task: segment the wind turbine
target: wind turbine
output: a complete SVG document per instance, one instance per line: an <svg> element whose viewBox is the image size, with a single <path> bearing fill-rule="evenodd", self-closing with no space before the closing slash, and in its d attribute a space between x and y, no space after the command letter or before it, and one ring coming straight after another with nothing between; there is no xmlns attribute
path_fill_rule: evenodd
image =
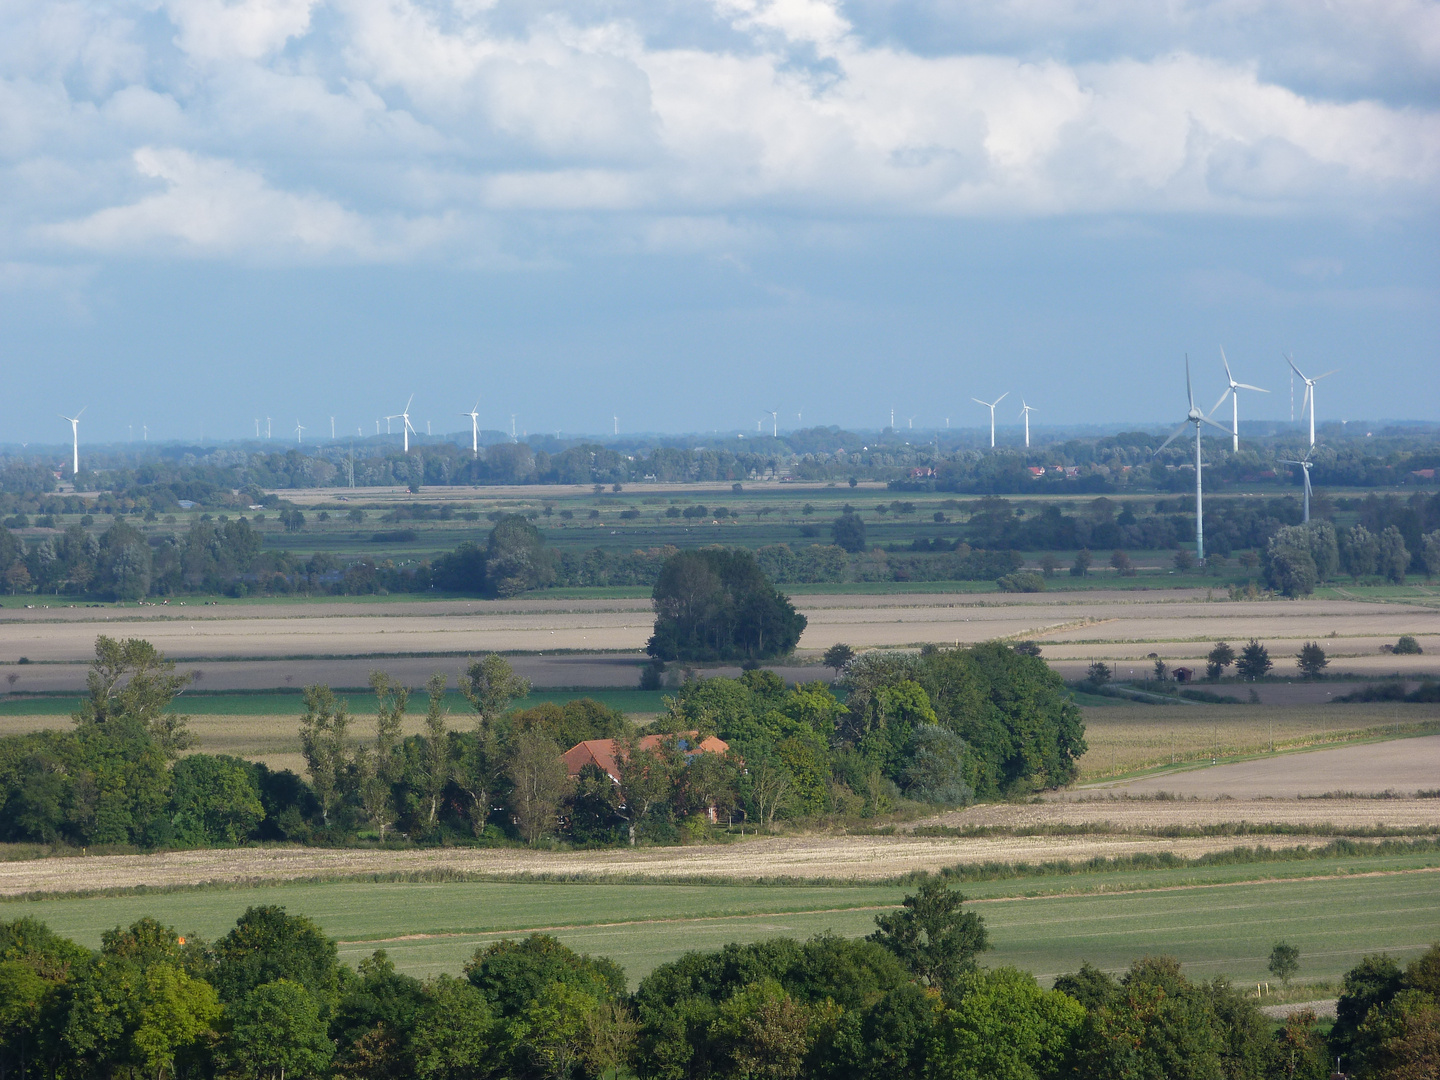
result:
<svg viewBox="0 0 1440 1080"><path fill-rule="evenodd" d="M331 416L330 418L331 434L332 443L335 438L335 417Z"/></svg>
<svg viewBox="0 0 1440 1080"><path fill-rule="evenodd" d="M1335 373L1338 369L1334 369L1312 379L1304 375L1293 362L1292 358L1288 354L1285 358L1291 368L1304 382L1306 387L1302 403L1302 413L1308 402L1309 408L1309 444L1312 448L1315 444L1314 393L1315 384L1321 379Z"/></svg>
<svg viewBox="0 0 1440 1080"><path fill-rule="evenodd" d="M761 410L771 416L772 420L772 438L778 437L778 409Z"/></svg>
<svg viewBox="0 0 1440 1080"><path fill-rule="evenodd" d="M1210 413L1211 417L1224 402L1227 396L1232 399L1232 452L1238 453L1239 442L1238 435L1238 389L1245 389L1268 393L1268 390L1247 384L1240 383L1235 380L1228 366L1228 362L1222 346L1222 360L1227 374L1228 386Z"/></svg>
<svg viewBox="0 0 1440 1080"><path fill-rule="evenodd" d="M297 419L297 424L295 429L297 434L297 443L303 442L302 432L307 429L300 424Z"/></svg>
<svg viewBox="0 0 1440 1080"><path fill-rule="evenodd" d="M266 419L266 439L270 440L272 431L271 424L272 423L271 418L267 416Z"/></svg>
<svg viewBox="0 0 1440 1080"><path fill-rule="evenodd" d="M81 409L74 417L68 417L61 414L61 418L65 419L70 422L72 426L73 448L73 460L72 481L74 476L78 475L78 422L80 417L88 406Z"/></svg>
<svg viewBox="0 0 1440 1080"><path fill-rule="evenodd" d="M1028 449L1030 445L1029 417L1029 413L1036 410L1029 406L1022 397L1022 408L1021 417L1023 418L1025 427L1025 445Z"/></svg>
<svg viewBox="0 0 1440 1080"><path fill-rule="evenodd" d="M1187 424L1195 424L1196 511L1196 545L1197 561L1204 563L1202 487L1201 478L1201 424L1208 424L1218 430L1228 432L1223 426L1206 416L1195 406L1187 355L1186 360L1186 377L1189 408L1186 419L1161 445L1156 451L1154 457L1179 436L1183 433Z"/></svg>
<svg viewBox="0 0 1440 1080"><path fill-rule="evenodd" d="M255 417L254 421L255 429L255 437L258 441L259 437L259 419Z"/></svg>
<svg viewBox="0 0 1440 1080"><path fill-rule="evenodd" d="M618 415L612 415L613 433L614 436L618 436Z"/></svg>
<svg viewBox="0 0 1440 1080"><path fill-rule="evenodd" d="M460 415L465 415L470 417L472 421L472 452L478 459L478 399L471 411Z"/></svg>
<svg viewBox="0 0 1440 1080"><path fill-rule="evenodd" d="M995 409L1009 392L1005 392L993 403L983 401L977 398L971 398L976 402L985 406L990 410L991 446L993 449L995 445Z"/></svg>
<svg viewBox="0 0 1440 1080"><path fill-rule="evenodd" d="M1311 492L1310 471L1312 464L1310 458L1314 449L1313 444L1300 460L1284 459L1278 459L1283 463L1294 465L1302 468L1304 484L1303 522L1308 524L1310 520L1310 508Z"/></svg>
<svg viewBox="0 0 1440 1080"><path fill-rule="evenodd" d="M516 435L516 427L515 423L517 414L511 414L511 432L512 442L518 442Z"/></svg>
<svg viewBox="0 0 1440 1080"><path fill-rule="evenodd" d="M387 432L388 430L388 420L398 418L402 419L403 452L408 454L408 437L411 432L415 430L411 424L409 419L408 410L413 401L413 393L409 399L402 413L387 417Z"/></svg>

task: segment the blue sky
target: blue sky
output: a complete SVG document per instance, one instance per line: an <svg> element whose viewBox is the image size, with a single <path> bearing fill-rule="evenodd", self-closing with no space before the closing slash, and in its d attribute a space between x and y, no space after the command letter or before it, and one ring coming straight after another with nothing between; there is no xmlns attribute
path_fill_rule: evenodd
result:
<svg viewBox="0 0 1440 1080"><path fill-rule="evenodd" d="M153 438L241 438L266 414L286 429L365 431L415 393L412 419L452 431L477 397L484 427L552 431L669 430L744 429L774 406L782 421L881 427L891 408L920 427L981 424L972 396L1023 395L1044 422L1164 423L1183 410L1182 358L1189 352L1206 406L1220 394L1222 344L1241 378L1276 391L1243 403L1250 417L1287 417L1289 383L1279 353L1337 375L1321 384L1320 417L1440 419L1440 5L1414 2L1209 3L736 0L544 4L475 0L156 0L99 4L12 0L0 9L0 441L60 441L69 431L53 414L87 406L82 433L97 442L148 425Z"/></svg>

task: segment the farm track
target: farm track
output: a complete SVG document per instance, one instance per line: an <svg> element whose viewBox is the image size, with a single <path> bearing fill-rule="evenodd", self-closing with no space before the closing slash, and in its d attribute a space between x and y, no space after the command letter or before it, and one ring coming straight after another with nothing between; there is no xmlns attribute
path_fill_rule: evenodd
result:
<svg viewBox="0 0 1440 1080"><path fill-rule="evenodd" d="M767 838L721 846L633 849L617 851L549 852L518 849L430 849L398 851L260 848L85 857L63 857L0 863L0 896L76 893L143 887L178 887L222 883L260 883L397 874L455 873L507 877L530 875L601 880L617 878L830 881L883 881L913 871L931 871L966 863L1074 860L1167 852L1191 858L1235 847L1235 838L1169 839L1123 836L966 838L813 836L793 838ZM1322 846L1330 837L1286 838L1285 846Z"/></svg>
<svg viewBox="0 0 1440 1080"><path fill-rule="evenodd" d="M907 832L926 826L961 828L1025 829L1052 826L1097 827L1140 833L1170 828L1197 828L1245 823L1252 825L1287 825L1334 829L1336 833L1369 829L1425 830L1440 827L1440 799L1346 799L1160 800L1095 797L1032 804L985 804L908 823L900 828Z"/></svg>

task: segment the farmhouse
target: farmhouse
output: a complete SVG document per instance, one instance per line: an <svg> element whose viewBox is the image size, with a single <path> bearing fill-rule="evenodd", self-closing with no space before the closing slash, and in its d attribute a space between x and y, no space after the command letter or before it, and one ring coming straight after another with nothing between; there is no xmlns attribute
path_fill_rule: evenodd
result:
<svg viewBox="0 0 1440 1080"><path fill-rule="evenodd" d="M584 740L562 754L570 778L575 778L586 764L595 764L617 784L621 783L619 763L622 756L622 746L615 739ZM729 748L726 742L713 735L695 743L698 732L692 731L678 734L679 746L688 763L701 753L725 754ZM669 735L644 735L635 745L641 751L654 749Z"/></svg>

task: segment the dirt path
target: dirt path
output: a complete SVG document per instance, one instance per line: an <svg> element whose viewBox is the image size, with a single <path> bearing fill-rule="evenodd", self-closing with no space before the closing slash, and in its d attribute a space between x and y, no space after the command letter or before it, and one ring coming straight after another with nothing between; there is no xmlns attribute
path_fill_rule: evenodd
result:
<svg viewBox="0 0 1440 1080"><path fill-rule="evenodd" d="M965 839L900 836L769 838L722 846L629 849L616 851L546 852L517 849L432 849L405 851L290 849L250 849L180 852L131 856L70 857L0 863L0 896L231 882L274 882L322 877L448 871L502 876L526 874L607 877L773 879L874 881L917 870L935 870L963 863L1074 860L1166 851L1189 857L1234 847L1234 838L1164 840L1138 837L1030 837ZM1329 838L1305 838L1299 845L1322 845Z"/></svg>

